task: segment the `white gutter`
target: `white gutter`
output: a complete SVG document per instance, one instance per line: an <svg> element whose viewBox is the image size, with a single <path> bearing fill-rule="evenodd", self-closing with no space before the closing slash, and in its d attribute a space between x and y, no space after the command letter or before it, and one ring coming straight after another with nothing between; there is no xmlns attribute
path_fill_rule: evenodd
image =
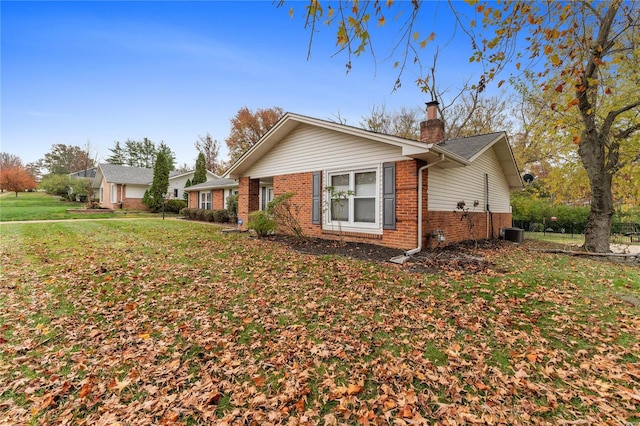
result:
<svg viewBox="0 0 640 426"><path fill-rule="evenodd" d="M423 193L423 171L430 167L443 162L445 158L444 153L440 153L440 157L439 160L421 167L418 171L418 231L417 235L418 239L418 246L415 248L405 252L405 256L411 256L421 251L422 249L422 221L423 211L422 207Z"/></svg>

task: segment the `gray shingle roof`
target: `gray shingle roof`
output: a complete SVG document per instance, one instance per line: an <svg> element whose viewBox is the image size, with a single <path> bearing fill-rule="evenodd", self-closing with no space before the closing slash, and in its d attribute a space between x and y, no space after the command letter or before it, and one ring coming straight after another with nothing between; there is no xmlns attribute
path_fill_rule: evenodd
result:
<svg viewBox="0 0 640 426"><path fill-rule="evenodd" d="M496 132L487 134L449 140L440 143L438 146L466 159L469 160L493 142L499 137L505 133L503 132Z"/></svg>
<svg viewBox="0 0 640 426"><path fill-rule="evenodd" d="M202 183L188 187L185 187L184 190L188 192L189 191L219 189L238 187L238 182L233 179L221 178L215 178Z"/></svg>
<svg viewBox="0 0 640 426"><path fill-rule="evenodd" d="M153 179L153 169L118 165L108 163L104 163L99 165L107 182L126 184L148 185L152 183ZM170 177L179 174L173 170L170 174Z"/></svg>

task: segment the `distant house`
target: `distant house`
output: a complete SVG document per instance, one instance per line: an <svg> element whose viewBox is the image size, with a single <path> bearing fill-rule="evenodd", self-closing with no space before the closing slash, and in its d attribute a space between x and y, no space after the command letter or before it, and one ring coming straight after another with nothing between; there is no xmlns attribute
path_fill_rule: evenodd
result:
<svg viewBox="0 0 640 426"><path fill-rule="evenodd" d="M522 181L505 132L494 133L444 141L444 123L437 116L437 103L428 103L427 121L421 122L421 140L417 141L369 131L319 119L287 113L223 175L226 188L214 181L208 186L189 189L191 207L195 202L202 206L201 193L211 191L213 208L217 208L215 192L234 190L239 191L238 214L246 226L249 212L265 208L265 202L285 192L295 192L292 202L300 207L300 223L307 236L333 238L371 243L415 252L423 248L469 239L497 237L501 229L512 226L510 191L522 189ZM335 201L335 193L342 193L341 201ZM465 201L465 209L457 208L461 201ZM237 189L232 183L237 181Z"/></svg>
<svg viewBox="0 0 640 426"><path fill-rule="evenodd" d="M97 167L91 167L91 168L79 171L70 174L68 175L72 178L86 178L93 179L95 176L97 169Z"/></svg>
<svg viewBox="0 0 640 426"><path fill-rule="evenodd" d="M220 178L215 178L203 183L184 188L184 191L189 194L188 201L188 207L212 210L227 209L227 200L230 195L238 194L238 182L232 179Z"/></svg>
<svg viewBox="0 0 640 426"><path fill-rule="evenodd" d="M99 202L102 207L113 208L146 209L142 201L144 194L150 187L153 180L153 169L126 166L104 163L98 165L93 182L93 187L97 191ZM186 181L193 178L194 172L180 173L172 171L169 178L168 198L182 199ZM218 178L214 173L207 171L207 179L214 179Z"/></svg>

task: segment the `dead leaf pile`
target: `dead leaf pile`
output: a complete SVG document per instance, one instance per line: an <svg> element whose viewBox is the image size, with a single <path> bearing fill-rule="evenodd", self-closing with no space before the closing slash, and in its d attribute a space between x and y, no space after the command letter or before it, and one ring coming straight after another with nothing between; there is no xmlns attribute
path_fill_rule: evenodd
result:
<svg viewBox="0 0 640 426"><path fill-rule="evenodd" d="M621 290L640 292L640 271L624 265L611 266L546 254L525 254L517 249L490 248L479 254L495 267L462 276L414 274L397 266L298 253L282 245L219 232L217 228L197 223L136 221L43 226L37 238L15 226L15 235L1 241L0 318L0 424L159 425L188 424L325 424L401 425L418 424L622 424L640 421L640 311L613 296Z"/></svg>

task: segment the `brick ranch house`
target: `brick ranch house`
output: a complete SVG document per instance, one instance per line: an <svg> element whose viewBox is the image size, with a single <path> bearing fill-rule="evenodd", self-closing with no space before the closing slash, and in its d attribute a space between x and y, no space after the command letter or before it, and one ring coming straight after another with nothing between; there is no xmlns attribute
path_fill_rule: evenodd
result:
<svg viewBox="0 0 640 426"><path fill-rule="evenodd" d="M145 191L149 189L153 180L153 169L104 163L98 165L93 182L93 187L96 191L101 207L116 209L120 208L129 209L148 209L142 202ZM168 198L183 199L184 187L187 181L193 178L195 171L182 173L171 171L169 178ZM218 176L207 170L207 179L217 179Z"/></svg>
<svg viewBox="0 0 640 426"><path fill-rule="evenodd" d="M223 175L225 187L217 187L214 182L201 190L212 193L212 208L222 208L226 195L235 190L239 192L238 215L245 228L249 212L262 209L273 196L288 192L294 192L293 203L301 207L299 221L307 236L371 243L404 250L411 254L424 248L471 239L497 238L501 229L512 226L510 192L523 188L519 171L505 133L501 132L444 141L444 123L437 116L437 102L430 102L427 109L427 120L421 123L421 141L415 141L309 117L287 113ZM341 207L332 202L328 186L346 195ZM202 194L195 186L190 191L190 207L195 207ZM460 201L465 201L468 217L457 206ZM473 224L471 236L469 223Z"/></svg>

